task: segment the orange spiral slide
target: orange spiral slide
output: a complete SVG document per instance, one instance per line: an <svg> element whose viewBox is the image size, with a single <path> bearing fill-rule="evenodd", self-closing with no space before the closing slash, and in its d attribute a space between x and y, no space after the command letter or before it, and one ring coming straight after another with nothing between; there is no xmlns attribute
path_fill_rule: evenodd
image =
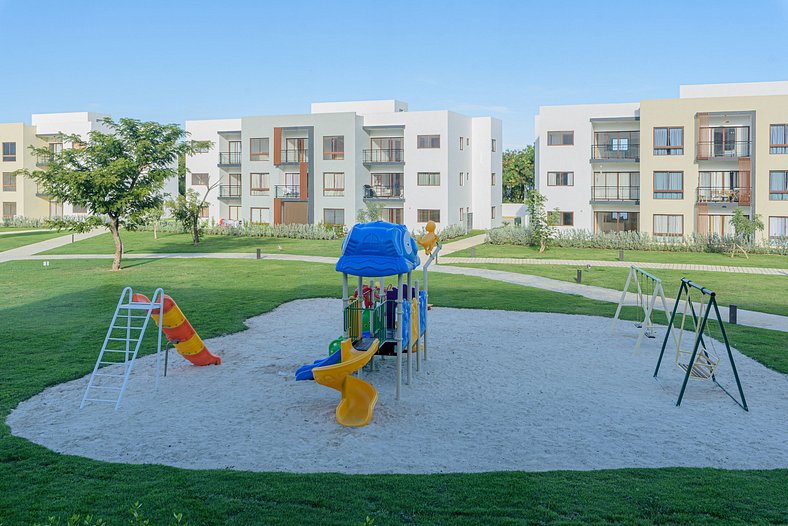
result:
<svg viewBox="0 0 788 526"><path fill-rule="evenodd" d="M163 296L163 305L164 313L161 321L158 307L152 311L152 316L157 324L161 324L162 330L169 341L173 343L177 351L193 364L200 366L216 364L221 364L221 359L209 351L173 299L167 295ZM132 302L151 302L148 298L141 294L133 294Z"/></svg>

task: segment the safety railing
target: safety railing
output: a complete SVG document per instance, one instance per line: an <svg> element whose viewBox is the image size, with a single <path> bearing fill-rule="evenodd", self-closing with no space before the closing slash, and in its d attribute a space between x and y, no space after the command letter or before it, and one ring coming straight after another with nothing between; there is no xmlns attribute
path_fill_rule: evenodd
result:
<svg viewBox="0 0 788 526"><path fill-rule="evenodd" d="M639 201L640 197L640 186L620 186L616 185L610 186L598 186L592 186L592 201Z"/></svg>
<svg viewBox="0 0 788 526"><path fill-rule="evenodd" d="M301 199L301 189L300 185L275 185L275 198Z"/></svg>
<svg viewBox="0 0 788 526"><path fill-rule="evenodd" d="M220 152L219 154L219 158L218 165L241 165L241 152Z"/></svg>
<svg viewBox="0 0 788 526"><path fill-rule="evenodd" d="M639 161L639 144L616 145L606 144L595 144L591 146L591 158L595 160L626 160Z"/></svg>
<svg viewBox="0 0 788 526"><path fill-rule="evenodd" d="M751 189L748 187L737 187L709 186L697 187L697 203L749 203L751 199Z"/></svg>
<svg viewBox="0 0 788 526"><path fill-rule="evenodd" d="M219 198L241 198L241 184L224 184L219 186Z"/></svg>
<svg viewBox="0 0 788 526"><path fill-rule="evenodd" d="M363 152L364 158L363 162L368 164L377 163L399 163L404 162L404 149L373 148L374 149L365 149Z"/></svg>

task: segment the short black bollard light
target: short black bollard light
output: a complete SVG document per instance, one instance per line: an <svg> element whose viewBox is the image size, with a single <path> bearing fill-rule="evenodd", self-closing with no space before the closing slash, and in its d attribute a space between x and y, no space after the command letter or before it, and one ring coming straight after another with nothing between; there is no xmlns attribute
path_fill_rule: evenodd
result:
<svg viewBox="0 0 788 526"><path fill-rule="evenodd" d="M576 283L580 284L582 280L582 269L578 268L577 270Z"/></svg>
<svg viewBox="0 0 788 526"><path fill-rule="evenodd" d="M262 249L258 248L256 250L256 259L261 259L261 250Z"/></svg>
<svg viewBox="0 0 788 526"><path fill-rule="evenodd" d="M622 249L623 250L619 250L619 261L624 261L624 250Z"/></svg>
<svg viewBox="0 0 788 526"><path fill-rule="evenodd" d="M729 323L734 325L737 324L737 305L733 304L730 304L728 309L729 311Z"/></svg>

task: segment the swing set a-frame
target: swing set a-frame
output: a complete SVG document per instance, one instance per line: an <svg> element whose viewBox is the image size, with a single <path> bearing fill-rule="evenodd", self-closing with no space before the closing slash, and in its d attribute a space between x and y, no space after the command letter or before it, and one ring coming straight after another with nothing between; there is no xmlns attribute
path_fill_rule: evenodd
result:
<svg viewBox="0 0 788 526"><path fill-rule="evenodd" d="M673 336L676 343L676 363L684 372L684 377L676 406L681 404L689 379L710 380L746 411L749 411L723 321L717 304L716 293L683 277L666 331L659 357L653 376L657 377L670 335L673 330L680 301L684 298L684 304L678 337ZM727 390L717 382L715 372L720 360L715 348L708 321L712 308L721 333L736 383L740 397L739 401ZM682 347L682 341L688 309L694 332L693 346L691 352ZM692 291L699 291L701 295L699 311L697 313L691 297ZM704 332L708 338L704 340Z"/></svg>

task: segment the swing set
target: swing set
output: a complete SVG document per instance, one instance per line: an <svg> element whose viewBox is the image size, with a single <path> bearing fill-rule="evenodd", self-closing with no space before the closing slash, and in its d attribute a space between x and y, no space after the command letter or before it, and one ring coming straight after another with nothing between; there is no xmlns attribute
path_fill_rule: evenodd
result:
<svg viewBox="0 0 788 526"><path fill-rule="evenodd" d="M643 320L635 323L636 328L641 329L636 342L635 351L639 350L643 337L652 338L656 337L651 318L658 298L661 299L663 310L666 320L668 320L668 308L661 280L652 274L634 265L630 269L618 306L611 324L611 331L615 332L622 309L626 303L627 296L630 292L630 284L634 281L636 288L634 292L637 308L643 312Z"/></svg>
<svg viewBox="0 0 788 526"><path fill-rule="evenodd" d="M684 372L684 377L676 406L681 404L689 379L710 380L747 412L748 408L721 315L717 304L716 293L683 277L680 288L669 321L657 364L653 376L657 377L670 335L673 330L679 304L683 297L684 303L678 337L674 337L676 348L675 362ZM716 349L708 321L712 308L727 352L740 397L739 401L717 381L715 373L720 361L720 356ZM693 331L694 337L691 350L682 346L685 324L688 316L692 324L686 328ZM693 291L700 292L699 309L697 313L691 296Z"/></svg>

